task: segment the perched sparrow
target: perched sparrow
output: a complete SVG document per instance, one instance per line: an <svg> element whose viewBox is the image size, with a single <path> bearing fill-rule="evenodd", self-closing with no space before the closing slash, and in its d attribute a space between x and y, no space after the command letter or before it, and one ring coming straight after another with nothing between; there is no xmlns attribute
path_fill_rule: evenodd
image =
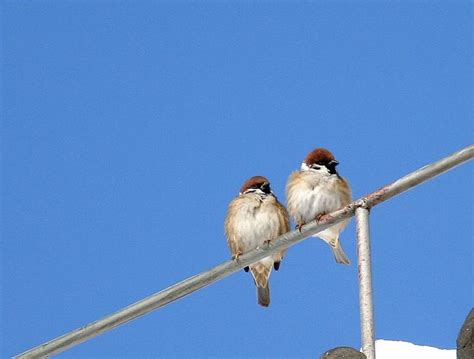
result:
<svg viewBox="0 0 474 359"><path fill-rule="evenodd" d="M287 183L286 191L288 210L290 214L294 219L298 228L311 220L318 219L325 214L341 208L351 202L351 191L348 182L337 174L336 167L338 164L331 152L323 148L318 148L309 153L304 160L299 171L293 172L290 176ZM339 235L351 219L347 219L315 235L319 237L329 244L333 252L337 263L350 264L350 262L343 250L339 242Z"/></svg>
<svg viewBox="0 0 474 359"><path fill-rule="evenodd" d="M289 231L289 221L287 211L271 191L268 179L261 176L256 176L247 180L243 185L238 196L230 202L225 222L225 232L232 257L235 261L241 255L269 243L280 235ZM257 288L258 304L267 307L270 302L269 278L273 267L278 270L285 251L280 251L245 268L245 272L250 270Z"/></svg>

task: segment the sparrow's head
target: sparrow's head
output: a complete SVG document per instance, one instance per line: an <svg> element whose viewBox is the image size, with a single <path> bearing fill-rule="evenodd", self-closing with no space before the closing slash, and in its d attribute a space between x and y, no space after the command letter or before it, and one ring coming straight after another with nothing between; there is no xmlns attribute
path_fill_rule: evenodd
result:
<svg viewBox="0 0 474 359"><path fill-rule="evenodd" d="M266 177L260 176L254 176L247 180L243 185L240 190L240 194L253 193L261 194L262 195L270 194L271 190L269 181Z"/></svg>
<svg viewBox="0 0 474 359"><path fill-rule="evenodd" d="M304 160L301 166L301 171L310 171L317 172L322 174L327 175L337 174L336 167L339 163L334 157L331 152L323 148L317 148L309 153Z"/></svg>

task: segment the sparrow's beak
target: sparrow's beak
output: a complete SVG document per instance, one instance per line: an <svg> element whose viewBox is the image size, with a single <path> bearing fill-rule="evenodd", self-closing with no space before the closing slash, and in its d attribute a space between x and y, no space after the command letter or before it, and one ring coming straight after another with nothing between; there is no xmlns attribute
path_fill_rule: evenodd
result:
<svg viewBox="0 0 474 359"><path fill-rule="evenodd" d="M266 182L267 183L265 183L261 186L261 190L265 193L269 194L271 192L270 188L270 184Z"/></svg>
<svg viewBox="0 0 474 359"><path fill-rule="evenodd" d="M336 166L340 163L336 160L332 160L328 163L333 166Z"/></svg>

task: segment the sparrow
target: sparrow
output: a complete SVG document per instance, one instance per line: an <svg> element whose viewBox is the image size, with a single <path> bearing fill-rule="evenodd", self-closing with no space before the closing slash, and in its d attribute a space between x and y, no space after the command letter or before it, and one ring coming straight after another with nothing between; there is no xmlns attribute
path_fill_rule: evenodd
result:
<svg viewBox="0 0 474 359"><path fill-rule="evenodd" d="M332 153L326 149L322 148L317 148L310 152L306 157L301 165L300 170L294 172L289 176L286 188L287 205L289 213L296 223L298 229L306 223L315 219L318 220L324 215L340 208L350 203L352 199L351 190L347 181L338 174L336 167L339 163L334 157ZM350 264L349 260L340 244L339 239L340 232L344 229L350 220L350 218L314 235L328 243L332 250L337 263L346 264Z"/></svg>
<svg viewBox="0 0 474 359"><path fill-rule="evenodd" d="M225 220L225 232L230 250L233 259L238 261L239 256L259 247L267 245L280 235L289 231L290 227L288 214L285 208L277 199L271 190L269 180L262 176L254 176L247 180L240 189L240 194L230 202ZM245 268L246 273L250 270L257 289L258 304L267 308L270 303L270 296L269 279L272 269L278 270L285 251L279 251Z"/></svg>

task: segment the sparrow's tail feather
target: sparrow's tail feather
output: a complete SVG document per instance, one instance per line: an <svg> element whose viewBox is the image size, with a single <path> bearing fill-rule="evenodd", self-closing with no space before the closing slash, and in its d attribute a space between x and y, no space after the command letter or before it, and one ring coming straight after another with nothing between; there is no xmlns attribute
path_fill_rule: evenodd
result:
<svg viewBox="0 0 474 359"><path fill-rule="evenodd" d="M257 287L257 292L258 302L261 306L268 307L270 303L270 290L268 285L268 283L266 287Z"/></svg>
<svg viewBox="0 0 474 359"><path fill-rule="evenodd" d="M329 243L334 255L336 262L340 264L350 265L350 261L339 242L339 240L334 241L336 242L330 243Z"/></svg>
<svg viewBox="0 0 474 359"><path fill-rule="evenodd" d="M339 248L333 248L333 253L335 257L337 263L341 264L350 265L350 261L349 259L343 250L341 246L337 247Z"/></svg>
<svg viewBox="0 0 474 359"><path fill-rule="evenodd" d="M350 264L350 260L349 259L345 253L339 241L338 235L336 238L326 238L328 237L323 238L321 237L330 247L333 252L336 262L340 264L344 264L348 265Z"/></svg>
<svg viewBox="0 0 474 359"><path fill-rule="evenodd" d="M268 307L270 302L270 291L268 283L269 277L272 269L271 262L269 266L268 266L260 262L250 266L250 270L254 279L257 290L258 303L263 306Z"/></svg>

